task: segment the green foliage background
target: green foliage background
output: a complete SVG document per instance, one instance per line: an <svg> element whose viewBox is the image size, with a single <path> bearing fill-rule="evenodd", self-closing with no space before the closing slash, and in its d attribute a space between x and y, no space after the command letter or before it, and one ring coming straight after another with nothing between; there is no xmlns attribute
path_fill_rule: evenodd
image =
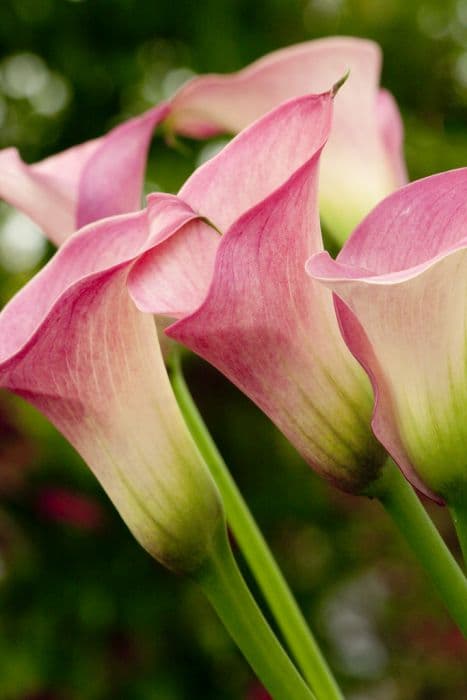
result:
<svg viewBox="0 0 467 700"><path fill-rule="evenodd" d="M169 94L191 72L236 70L268 51L303 40L335 33L375 38L384 49L383 84L395 94L405 119L407 160L412 178L467 164L467 0L264 0L148 1L136 0L1 0L0 11L0 147L16 145L27 160L35 160L97 135ZM194 586L164 571L137 547L88 470L61 437L35 412L14 398L0 396L0 700L196 700L262 699L251 673ZM338 493L314 476L261 413L217 374L197 360L190 361L188 378L208 423L343 685L349 700L450 700L467 697L466 648L400 537L377 504ZM156 137L148 170L148 189L176 190L201 156L203 144L187 143L182 151L171 151ZM5 238L5 228L0 229L0 297L3 304L53 251L49 248L29 266L14 265L18 251ZM44 497L53 487L88 498L95 513L67 523L43 507ZM449 543L457 547L445 512L429 506Z"/></svg>

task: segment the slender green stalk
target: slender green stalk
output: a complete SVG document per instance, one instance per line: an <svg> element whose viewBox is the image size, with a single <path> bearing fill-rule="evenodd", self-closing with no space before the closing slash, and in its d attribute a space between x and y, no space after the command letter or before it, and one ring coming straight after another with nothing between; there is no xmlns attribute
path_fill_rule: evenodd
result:
<svg viewBox="0 0 467 700"><path fill-rule="evenodd" d="M305 683L276 638L249 591L236 564L227 540L225 528L222 528L215 539L211 555L194 577L213 606L221 620L264 686L275 700L316 700L315 696Z"/></svg>
<svg viewBox="0 0 467 700"><path fill-rule="evenodd" d="M370 494L378 498L409 544L432 581L450 613L467 638L467 580L465 576L430 519L413 489L390 459L383 471L383 476L372 489Z"/></svg>
<svg viewBox="0 0 467 700"><path fill-rule="evenodd" d="M172 365L172 385L182 413L199 449L209 468L223 498L228 522L243 554L273 614L287 644L307 681L319 700L342 700L343 697L303 616L258 527L207 429L186 385L181 368L179 357L174 354Z"/></svg>
<svg viewBox="0 0 467 700"><path fill-rule="evenodd" d="M450 509L451 513L458 537L464 559L465 565L467 568L467 506L462 507L452 506Z"/></svg>

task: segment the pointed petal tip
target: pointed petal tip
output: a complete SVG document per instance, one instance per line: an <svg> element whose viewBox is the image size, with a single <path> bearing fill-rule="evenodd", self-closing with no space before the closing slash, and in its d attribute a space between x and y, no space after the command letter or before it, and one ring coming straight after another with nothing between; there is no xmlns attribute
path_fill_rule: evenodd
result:
<svg viewBox="0 0 467 700"><path fill-rule="evenodd" d="M334 98L340 89L346 82L349 77L351 72L350 68L347 69L347 70L341 78L332 86L331 91L331 96Z"/></svg>

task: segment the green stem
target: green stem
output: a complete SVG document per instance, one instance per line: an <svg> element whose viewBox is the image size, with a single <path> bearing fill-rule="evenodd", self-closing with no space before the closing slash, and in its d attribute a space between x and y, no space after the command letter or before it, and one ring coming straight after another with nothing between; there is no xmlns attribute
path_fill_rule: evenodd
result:
<svg viewBox="0 0 467 700"><path fill-rule="evenodd" d="M275 700L317 700L280 645L251 595L238 569L227 540L224 526L214 541L212 554L196 574L195 579L211 603L228 631L265 687Z"/></svg>
<svg viewBox="0 0 467 700"><path fill-rule="evenodd" d="M467 566L467 508L464 504L463 506L451 506L450 510L456 530L463 555L466 568Z"/></svg>
<svg viewBox="0 0 467 700"><path fill-rule="evenodd" d="M304 676L319 700L342 700L343 697L321 652L290 590L242 496L230 474L194 403L183 376L179 358L175 356L173 364L172 385L182 413L200 451L210 470L222 496L229 524L243 554L273 614L287 644L298 664Z"/></svg>
<svg viewBox="0 0 467 700"><path fill-rule="evenodd" d="M383 471L383 475L373 488L370 495L377 497L400 530L434 584L451 615L467 638L467 580L442 538L430 519L413 489L390 459Z"/></svg>

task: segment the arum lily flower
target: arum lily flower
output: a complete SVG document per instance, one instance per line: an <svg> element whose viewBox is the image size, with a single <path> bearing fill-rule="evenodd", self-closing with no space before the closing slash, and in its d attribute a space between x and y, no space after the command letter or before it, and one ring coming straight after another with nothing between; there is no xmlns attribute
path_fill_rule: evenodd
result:
<svg viewBox="0 0 467 700"><path fill-rule="evenodd" d="M453 506L467 508L467 474L466 461L467 431L465 416L467 408L465 311L467 251L466 223L467 219L467 168L439 174L413 183L388 196L357 228L334 262L325 252L313 258L307 267L311 275L336 294L336 307L346 344L370 376L376 396L372 424L374 432L414 486L430 495L437 494Z"/></svg>
<svg viewBox="0 0 467 700"><path fill-rule="evenodd" d="M332 131L321 160L320 189L320 212L325 225L341 245L356 225L372 207L407 179L402 150L402 124L395 101L387 91L378 89L381 67L381 52L377 44L367 40L343 37L333 37L306 42L268 54L241 71L228 75L209 75L193 79L174 97L167 123L176 132L198 138L204 138L220 132L236 133L284 101L308 93L321 93L350 71L347 82L336 97Z"/></svg>
<svg viewBox="0 0 467 700"><path fill-rule="evenodd" d="M370 432L372 393L368 378L348 351L340 335L330 293L306 275L304 262L311 253L322 250L317 201L319 158L331 127L333 93L297 98L282 105L243 131L218 155L195 172L176 197L156 194L154 200L172 201L174 215L180 206L188 207L211 224L219 234L210 249L193 248L185 230L178 232L144 255L131 270L128 281L131 295L141 310L180 319L165 332L207 359L252 398L272 419L314 468L344 489L357 491L374 478L382 462L382 451Z"/></svg>
<svg viewBox="0 0 467 700"><path fill-rule="evenodd" d="M350 70L347 83L336 98L333 128L321 163L320 190L321 214L325 224L341 244L353 228L376 203L407 179L402 151L402 125L395 101L387 91L378 89L382 52L371 40L337 37L307 42L269 54L245 69L230 75L209 75L194 79L180 89L172 99L119 126L104 136L30 166L23 163L15 149L0 151L0 196L29 215L58 246L67 235L86 224L103 217L133 211L140 207L147 152L153 129L164 120L168 129L190 137L205 138L220 132L236 133L281 103L293 97L324 91Z"/></svg>
<svg viewBox="0 0 467 700"><path fill-rule="evenodd" d="M0 197L32 218L58 247L69 235L85 225L101 218L140 210L147 153L154 128L168 113L168 104L162 104L147 112L118 126L102 137L71 148L32 165L25 164L14 147L0 151Z"/></svg>
<svg viewBox="0 0 467 700"><path fill-rule="evenodd" d="M0 385L25 398L47 416L79 452L100 481L135 537L156 558L178 572L195 570L205 558L218 523L222 521L222 510L215 486L183 421L171 388L159 347L153 318L137 310L128 293L127 278L132 265L139 253L151 244L151 219L156 216L162 236L161 217L147 210L93 223L70 238L50 262L5 308L0 316Z"/></svg>
<svg viewBox="0 0 467 700"><path fill-rule="evenodd" d="M24 397L46 415L75 447L96 475L135 537L149 553L171 569L191 575L204 592L263 683L276 699L314 700L314 696L275 637L250 594L235 563L227 540L223 510L216 486L183 419L165 369L153 316L138 311L129 294L128 283L132 268L157 244L163 248L167 237L177 238L177 230L185 230L184 240L195 249L209 252L218 235L186 205L173 198L155 195L144 212L113 217L89 225L69 238L48 265L9 303L0 316L0 385ZM190 271L196 276L197 259L193 256Z"/></svg>
<svg viewBox="0 0 467 700"><path fill-rule="evenodd" d="M392 517L432 578L454 619L467 634L466 596L467 582L406 480L389 464L383 470L386 454L371 432L370 424L374 399L368 377L344 345L329 290L306 274L304 261L310 254L322 252L317 202L319 161L331 124L332 92L318 96L293 99L253 124L190 178L173 202L193 209L219 231L216 255L204 254L205 274L201 276L203 251L193 246L186 231L180 230L143 256L130 271L129 290L140 309L179 318L166 332L211 362L264 410L307 460L319 473L344 490L376 496ZM420 209L433 226L442 218L437 200L429 194ZM464 216L465 187L457 198L453 189L449 222ZM371 243L383 254L387 236L378 246L378 235L387 224L383 204ZM409 216L412 204L409 197L399 209L400 216ZM417 314L412 331L418 335L425 322ZM390 307L387 303L378 313L390 323ZM459 316L458 338L464 340L463 325ZM405 375L405 391L410 391L411 375ZM397 357L397 340L390 343L391 352ZM429 250L434 233L427 238L425 250ZM455 394L454 406L460 405L460 393ZM461 351L453 355L462 358L461 367L466 363ZM395 251L400 237L392 241ZM435 231L423 225L419 230Z"/></svg>

